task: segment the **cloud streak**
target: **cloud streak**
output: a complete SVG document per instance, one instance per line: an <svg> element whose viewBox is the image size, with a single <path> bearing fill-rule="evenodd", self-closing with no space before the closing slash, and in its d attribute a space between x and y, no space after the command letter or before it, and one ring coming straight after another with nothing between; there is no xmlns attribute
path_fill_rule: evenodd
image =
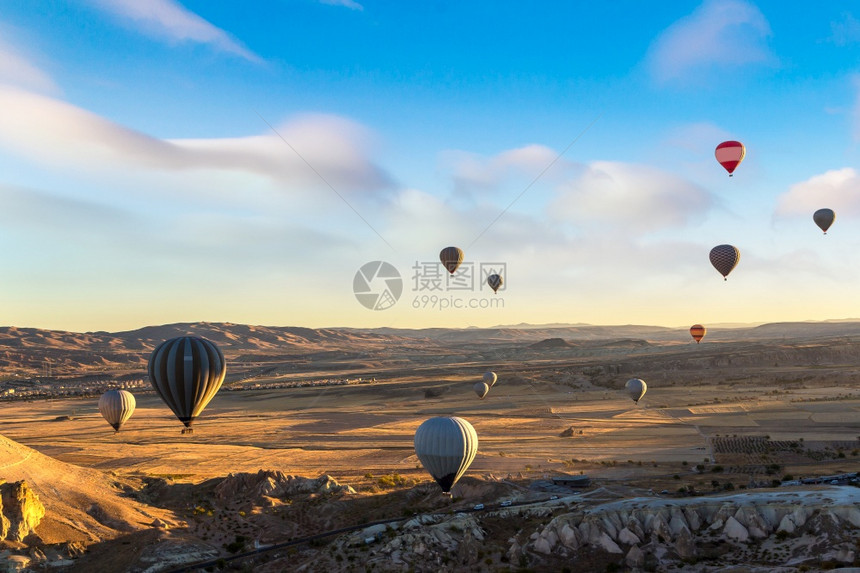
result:
<svg viewBox="0 0 860 573"><path fill-rule="evenodd" d="M815 210L822 208L831 208L839 215L849 214L855 216L860 215L860 175L853 167L828 171L791 186L788 191L778 198L775 213L775 217L789 217L802 216L811 217Z"/></svg>
<svg viewBox="0 0 860 573"><path fill-rule="evenodd" d="M13 47L0 40L0 84L6 84L45 93L55 93L59 91L52 78L36 66L26 57Z"/></svg>
<svg viewBox="0 0 860 573"><path fill-rule="evenodd" d="M136 24L140 32L153 37L166 39L172 42L191 42L210 46L217 50L236 55L255 63L262 62L261 58L221 29L172 0L90 0L91 4L123 20Z"/></svg>
<svg viewBox="0 0 860 573"><path fill-rule="evenodd" d="M314 172L274 134L229 138L205 139L160 139L115 123L93 113L56 99L0 85L0 105L5 111L0 117L0 144L10 152L43 164L98 172L131 169L165 171L235 171L251 173L271 179L278 187L293 190L321 183ZM341 117L326 115L303 115L279 127L279 133L297 149L308 162L340 191L375 191L390 188L392 184L388 174L370 160L366 153L372 138L362 126Z"/></svg>
<svg viewBox="0 0 860 573"><path fill-rule="evenodd" d="M346 7L352 10L363 11L364 9L363 5L358 3L353 0L319 0L320 3L325 5Z"/></svg>
<svg viewBox="0 0 860 573"><path fill-rule="evenodd" d="M572 221L585 226L612 227L634 233L646 233L669 227L680 227L701 219L713 206L715 201L711 194L697 185L680 177L648 166L606 161L592 162L582 175L560 187L558 197L550 204L550 216L557 220Z"/></svg>
<svg viewBox="0 0 860 573"><path fill-rule="evenodd" d="M692 75L715 69L724 69L747 65L767 63L775 59L764 42L771 34L770 25L756 6L742 0L707 0L691 14L677 21L661 34L652 45L648 56L647 63L653 77L661 83L689 80Z"/></svg>

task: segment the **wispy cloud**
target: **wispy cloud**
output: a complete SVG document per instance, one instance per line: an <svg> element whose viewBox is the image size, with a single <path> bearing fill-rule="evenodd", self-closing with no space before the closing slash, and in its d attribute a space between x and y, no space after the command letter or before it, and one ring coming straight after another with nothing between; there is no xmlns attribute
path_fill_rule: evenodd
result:
<svg viewBox="0 0 860 573"><path fill-rule="evenodd" d="M364 6L358 3L353 0L318 0L322 4L334 6L340 6L355 10L364 11Z"/></svg>
<svg viewBox="0 0 860 573"><path fill-rule="evenodd" d="M775 215L779 217L806 216L811 217L815 210L822 208L830 208L837 212L837 216L841 214L860 215L860 175L853 167L828 171L791 186L788 191L778 197Z"/></svg>
<svg viewBox="0 0 860 573"><path fill-rule="evenodd" d="M854 43L860 42L860 22L850 13L845 12L838 21L831 22L831 39L837 46L843 46Z"/></svg>
<svg viewBox="0 0 860 573"><path fill-rule="evenodd" d="M29 58L10 45L0 39L0 83L12 85L40 92L54 93L60 91L50 76L31 62Z"/></svg>
<svg viewBox="0 0 860 573"><path fill-rule="evenodd" d="M10 152L44 164L95 172L108 172L126 169L161 172L194 171L207 172L245 172L269 178L277 187L295 191L319 186L318 178L282 141L263 126L264 135L210 139L161 139L115 123L93 113L59 100L13 88L0 87L0 144ZM296 117L278 130L316 170L341 191L376 191L391 188L389 175L370 160L367 154L373 139L364 127L344 118L327 115L306 115Z"/></svg>
<svg viewBox="0 0 860 573"><path fill-rule="evenodd" d="M699 75L712 69L723 69L752 64L766 63L775 59L766 44L766 40L771 34L769 23L756 6L742 0L707 0L691 14L677 21L661 34L651 47L647 62L654 78L660 82L689 81L692 74Z"/></svg>
<svg viewBox="0 0 860 573"><path fill-rule="evenodd" d="M126 21L130 21L137 25L142 33L175 42L191 42L208 45L218 50L234 54L253 62L258 63L262 61L260 57L252 52L222 29L217 27L173 0L88 0L94 5Z"/></svg>
<svg viewBox="0 0 860 573"><path fill-rule="evenodd" d="M450 172L454 185L455 192L458 196L472 198L482 193L495 192L503 182L510 181L518 176L534 177L558 157L558 153L550 148L539 144L532 144L505 151L489 157L463 151L449 151L441 154L442 168ZM558 173L562 173L568 164L562 161L543 177L545 181L550 182L556 179Z"/></svg>
<svg viewBox="0 0 860 573"><path fill-rule="evenodd" d="M616 162L601 161L591 163L582 175L560 187L558 196L550 206L550 215L553 219L571 221L590 227L611 227L635 234L649 232L669 227L679 227L701 219L714 204L714 199L710 193L693 183L675 175L648 166Z"/></svg>

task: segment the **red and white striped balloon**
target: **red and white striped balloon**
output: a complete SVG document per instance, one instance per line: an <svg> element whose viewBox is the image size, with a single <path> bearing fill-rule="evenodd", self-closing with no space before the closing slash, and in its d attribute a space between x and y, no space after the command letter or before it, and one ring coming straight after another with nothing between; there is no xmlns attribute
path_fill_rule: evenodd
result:
<svg viewBox="0 0 860 573"><path fill-rule="evenodd" d="M740 141L726 141L721 143L716 147L715 154L717 160L727 171L731 177L734 171L745 157L745 147Z"/></svg>

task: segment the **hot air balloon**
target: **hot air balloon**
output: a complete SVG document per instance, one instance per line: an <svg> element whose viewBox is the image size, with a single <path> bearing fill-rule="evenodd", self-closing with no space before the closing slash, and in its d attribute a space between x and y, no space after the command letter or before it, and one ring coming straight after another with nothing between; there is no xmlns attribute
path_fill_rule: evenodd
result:
<svg viewBox="0 0 860 573"><path fill-rule="evenodd" d="M129 419L135 410L136 402L134 397L129 391L113 389L105 392L99 399L98 408L100 412L107 422L118 432L123 424Z"/></svg>
<svg viewBox="0 0 860 573"><path fill-rule="evenodd" d="M625 387L632 400L638 404L638 401L643 397L647 390L647 385L643 380L636 378L626 381Z"/></svg>
<svg viewBox="0 0 860 573"><path fill-rule="evenodd" d="M824 208L816 211L813 215L813 219L815 223L824 233L826 235L828 230L835 220L835 215L834 211L828 208Z"/></svg>
<svg viewBox="0 0 860 573"><path fill-rule="evenodd" d="M192 336L184 336L168 340L160 344L153 352L149 360L148 367L149 378L156 391L162 399L186 427L182 433L190 433L192 424L221 387L226 374L226 361L220 349L213 343L203 338Z"/></svg>
<svg viewBox="0 0 860 573"><path fill-rule="evenodd" d="M491 371L487 371L483 376L483 382L489 386L489 387L493 387L496 382L498 378L496 374Z"/></svg>
<svg viewBox="0 0 860 573"><path fill-rule="evenodd" d="M726 141L719 144L715 150L715 154L717 161L728 171L730 178L734 171L745 157L745 147L741 142L735 141Z"/></svg>
<svg viewBox="0 0 860 573"><path fill-rule="evenodd" d="M704 326L700 324L695 324L690 329L690 333L692 337L698 344L701 340L706 334L707 330Z"/></svg>
<svg viewBox="0 0 860 573"><path fill-rule="evenodd" d="M738 263L740 258L740 254L738 249L731 245L725 244L714 247L710 252L709 257L712 265L724 276L725 281L729 273L735 268Z"/></svg>
<svg viewBox="0 0 860 573"><path fill-rule="evenodd" d="M443 492L450 495L450 491L453 486L465 472L474 459L478 449L478 437L472 425L464 419L457 417L433 417L420 424L415 434L414 442L416 454L424 467L439 484Z"/></svg>
<svg viewBox="0 0 860 573"><path fill-rule="evenodd" d="M447 247L440 252L440 260L449 272L449 273L454 274L464 259L464 254L462 250L456 247L450 246L452 247Z"/></svg>
<svg viewBox="0 0 860 573"><path fill-rule="evenodd" d="M482 399L486 396L490 389L489 385L484 382L479 382L474 384L473 388L478 397Z"/></svg>
<svg viewBox="0 0 860 573"><path fill-rule="evenodd" d="M497 274L492 274L487 277L487 283L494 292L495 294L499 289L503 284L503 280L501 276Z"/></svg>

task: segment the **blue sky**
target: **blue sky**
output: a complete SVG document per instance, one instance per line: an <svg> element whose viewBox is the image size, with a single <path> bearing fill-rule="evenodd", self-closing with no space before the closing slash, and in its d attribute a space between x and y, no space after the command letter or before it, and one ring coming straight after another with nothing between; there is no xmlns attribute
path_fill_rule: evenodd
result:
<svg viewBox="0 0 860 573"><path fill-rule="evenodd" d="M7 247L0 292L6 324L82 330L115 330L168 322L200 320L312 326L456 327L555 322L685 324L857 318L860 193L860 10L848 1L815 6L781 2L553 3L539 9L518 3L421 3L285 0L244 4L163 0L81 0L3 6L0 23L0 240ZM418 262L432 262L449 243L466 249L466 261L506 263L506 286L494 308L425 309L421 297L436 295L486 307L487 291L415 291L411 268ZM401 301L386 311L368 311L352 296L353 277L360 265L373 260L391 261L407 283ZM715 145L736 138L747 145L747 157L731 180L712 157ZM707 261L711 246L731 242L741 250L741 263L725 283ZM813 210L833 207L838 220L825 238L811 221Z"/></svg>

